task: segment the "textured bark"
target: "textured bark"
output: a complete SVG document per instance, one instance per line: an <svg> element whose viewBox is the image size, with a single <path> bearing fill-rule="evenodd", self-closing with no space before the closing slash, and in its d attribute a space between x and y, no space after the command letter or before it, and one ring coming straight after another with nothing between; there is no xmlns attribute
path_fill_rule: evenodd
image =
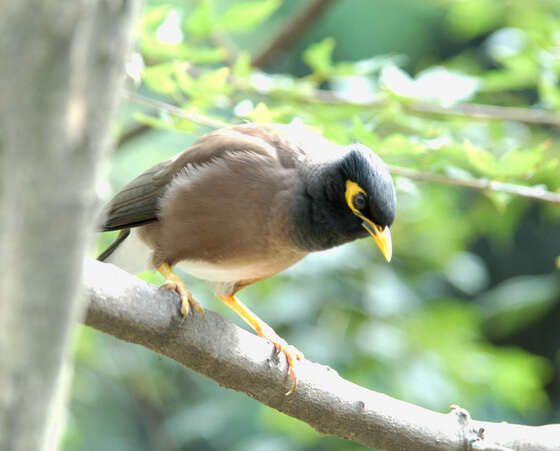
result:
<svg viewBox="0 0 560 451"><path fill-rule="evenodd" d="M124 60L129 44L135 0L22 0L14 1L0 0L0 100L0 196L2 219L0 223L0 291L2 298L0 305L0 449L9 451L51 449L57 446L49 429L49 413L54 405L68 348L68 341L73 323L83 311L77 302L83 267L83 256L92 236L95 201L94 181L101 156L106 147L110 123L123 73Z"/></svg>
<svg viewBox="0 0 560 451"><path fill-rule="evenodd" d="M228 388L240 391L267 405L307 423L323 434L340 436L370 447L391 451L468 451L472 450L501 451L556 451L560 449L560 425L533 427L501 423L473 421L465 410L454 407L449 414L437 413L366 389L343 379L333 369L305 360L297 363L298 385L296 392L289 396L284 396L291 384L286 379L286 359L274 357L272 344L232 324L209 310L204 318L196 314L181 320L179 314L179 298L175 293L152 286L110 264L89 260L86 264L85 283L90 303L85 324L127 341L139 344L167 356Z"/></svg>

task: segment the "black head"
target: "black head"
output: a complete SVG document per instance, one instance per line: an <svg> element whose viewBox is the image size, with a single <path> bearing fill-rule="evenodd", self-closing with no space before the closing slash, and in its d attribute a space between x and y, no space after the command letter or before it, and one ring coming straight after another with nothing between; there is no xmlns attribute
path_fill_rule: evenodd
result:
<svg viewBox="0 0 560 451"><path fill-rule="evenodd" d="M343 156L329 163L315 166L304 174L305 184L305 198L300 200L298 209L296 226L300 231L300 240L307 250L317 250L329 248L370 234L376 241L385 257L389 260L391 256L391 239L389 229L394 220L396 211L396 198L394 186L388 169L381 159L369 148L360 144L352 144Z"/></svg>

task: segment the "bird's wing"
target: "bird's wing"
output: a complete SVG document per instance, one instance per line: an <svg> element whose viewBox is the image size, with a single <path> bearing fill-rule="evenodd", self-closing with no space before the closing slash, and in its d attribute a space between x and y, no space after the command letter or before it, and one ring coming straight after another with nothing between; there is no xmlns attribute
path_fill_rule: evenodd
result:
<svg viewBox="0 0 560 451"><path fill-rule="evenodd" d="M134 227L156 221L159 200L165 190L166 186L172 179L175 174L173 164L173 160L168 160L158 164L147 170L129 183L119 192L115 195L106 208L104 217L105 221L102 228L103 231L117 230Z"/></svg>
<svg viewBox="0 0 560 451"><path fill-rule="evenodd" d="M278 159L277 150L278 143L273 141L275 127L269 126L246 124L240 126L223 129L208 134L199 139L188 149L179 154L175 158L162 162L147 170L128 184L119 192L113 198L105 209L103 231L124 229L138 226L157 221L158 215L159 203L169 184L177 174L185 168L207 164L223 158L226 153L237 152L252 152Z"/></svg>

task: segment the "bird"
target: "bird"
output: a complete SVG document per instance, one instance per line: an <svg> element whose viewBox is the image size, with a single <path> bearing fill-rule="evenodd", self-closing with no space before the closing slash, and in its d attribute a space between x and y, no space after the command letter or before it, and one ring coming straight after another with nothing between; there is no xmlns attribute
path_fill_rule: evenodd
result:
<svg viewBox="0 0 560 451"><path fill-rule="evenodd" d="M234 311L260 336L271 341L277 354L283 353L287 361L287 376L292 384L287 394L293 393L297 386L296 361L303 359L303 354L284 340L235 296L241 289L283 271L312 252L324 250L370 235L387 261L391 261L392 247L390 228L396 215L396 193L389 170L380 157L370 148L358 142L342 147L302 124L278 124L244 123L215 130L204 135L179 154L146 170L121 189L104 208L101 231L121 230L119 236L97 259L110 262L116 250L131 236L143 243L150 255L149 262L166 280L163 287L178 292L181 301L180 314L184 317L193 310L203 315L205 310L195 299L180 276L173 269L176 265L187 273L206 282L217 296Z"/></svg>

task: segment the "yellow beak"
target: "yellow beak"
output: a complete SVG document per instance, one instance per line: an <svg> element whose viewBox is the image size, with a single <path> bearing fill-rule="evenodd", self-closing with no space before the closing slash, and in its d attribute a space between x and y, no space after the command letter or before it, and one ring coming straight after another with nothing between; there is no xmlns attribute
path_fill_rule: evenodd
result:
<svg viewBox="0 0 560 451"><path fill-rule="evenodd" d="M392 242L389 227L383 228L367 218L354 206L353 201L355 195L361 193L365 196L368 194L355 182L348 180L346 182L346 189L345 196L348 206L354 214L362 220L362 225L371 235L379 247L383 255L388 262L390 262L392 255Z"/></svg>
<svg viewBox="0 0 560 451"><path fill-rule="evenodd" d="M382 228L365 217L361 216L361 219L363 219L362 225L370 234L373 238L380 249L383 255L388 262L390 262L392 255L392 242L389 227Z"/></svg>

